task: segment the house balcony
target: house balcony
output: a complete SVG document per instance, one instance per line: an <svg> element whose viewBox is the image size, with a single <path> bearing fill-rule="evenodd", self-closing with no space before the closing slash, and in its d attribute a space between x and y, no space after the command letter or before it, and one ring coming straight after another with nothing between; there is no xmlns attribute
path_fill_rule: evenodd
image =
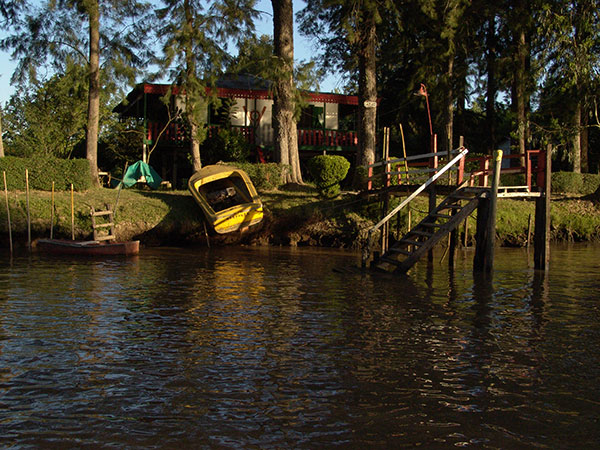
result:
<svg viewBox="0 0 600 450"><path fill-rule="evenodd" d="M327 152L354 152L359 144L356 131L348 130L314 129L298 128L298 142L299 152L309 154ZM167 127L158 122L151 121L147 123L146 144L153 145L159 139L159 146L180 147L186 146L188 139L188 131L185 125L178 123L172 123ZM250 144L255 145L259 142L264 143L263 147L272 147L272 138L258 135L260 131L253 127L241 126L230 126L241 133ZM221 126L209 125L208 132L210 136L218 130Z"/></svg>

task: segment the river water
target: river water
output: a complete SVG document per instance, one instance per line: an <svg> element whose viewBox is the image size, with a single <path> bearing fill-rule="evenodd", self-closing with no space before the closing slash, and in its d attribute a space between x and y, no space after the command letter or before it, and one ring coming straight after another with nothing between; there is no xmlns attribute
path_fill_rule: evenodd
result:
<svg viewBox="0 0 600 450"><path fill-rule="evenodd" d="M4 448L348 448L465 447L488 448L598 448L600 437L600 246L552 247L550 273L535 272L525 250L497 249L493 280L472 275L472 252L459 253L453 272L438 253L433 263L420 262L408 276L385 276L339 270L359 264L359 255L340 251L265 248L143 249L138 258L98 260L24 255L0 261L0 446Z"/></svg>

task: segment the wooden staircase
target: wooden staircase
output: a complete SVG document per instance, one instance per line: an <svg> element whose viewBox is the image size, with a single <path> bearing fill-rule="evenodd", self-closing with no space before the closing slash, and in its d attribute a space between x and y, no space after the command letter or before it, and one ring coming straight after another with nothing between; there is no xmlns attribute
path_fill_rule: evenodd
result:
<svg viewBox="0 0 600 450"><path fill-rule="evenodd" d="M413 228L400 239L391 245L387 251L371 263L371 267L387 271L407 272L418 260L430 250L443 238L459 226L477 207L481 198L488 196L490 189L474 187L459 187L447 197L417 225Z"/></svg>

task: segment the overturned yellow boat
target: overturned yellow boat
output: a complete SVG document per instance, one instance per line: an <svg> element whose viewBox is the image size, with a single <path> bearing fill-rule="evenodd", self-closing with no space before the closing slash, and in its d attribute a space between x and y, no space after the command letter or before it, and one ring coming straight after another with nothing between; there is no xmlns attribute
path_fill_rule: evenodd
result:
<svg viewBox="0 0 600 450"><path fill-rule="evenodd" d="M241 231L260 222L263 218L263 206L249 177L243 170L234 167L223 165L210 165L204 167L193 175L188 182L188 187L194 198L201 208L207 220L217 233L224 234L236 231Z"/></svg>

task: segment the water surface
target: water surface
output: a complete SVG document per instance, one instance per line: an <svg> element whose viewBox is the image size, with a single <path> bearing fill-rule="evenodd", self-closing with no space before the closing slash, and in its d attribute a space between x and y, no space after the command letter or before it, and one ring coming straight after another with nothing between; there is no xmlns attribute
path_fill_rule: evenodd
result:
<svg viewBox="0 0 600 450"><path fill-rule="evenodd" d="M10 448L174 448L284 448L351 447L355 448L448 447L518 448L597 447L600 443L600 279L600 246L553 247L549 274L534 271L526 251L501 249L496 253L493 280L473 276L471 251L460 253L453 272L437 253L433 264L419 263L408 276L378 276L337 270L359 264L359 255L339 251L260 248L194 249L143 249L139 257L102 260L25 255L0 261L0 445Z"/></svg>

